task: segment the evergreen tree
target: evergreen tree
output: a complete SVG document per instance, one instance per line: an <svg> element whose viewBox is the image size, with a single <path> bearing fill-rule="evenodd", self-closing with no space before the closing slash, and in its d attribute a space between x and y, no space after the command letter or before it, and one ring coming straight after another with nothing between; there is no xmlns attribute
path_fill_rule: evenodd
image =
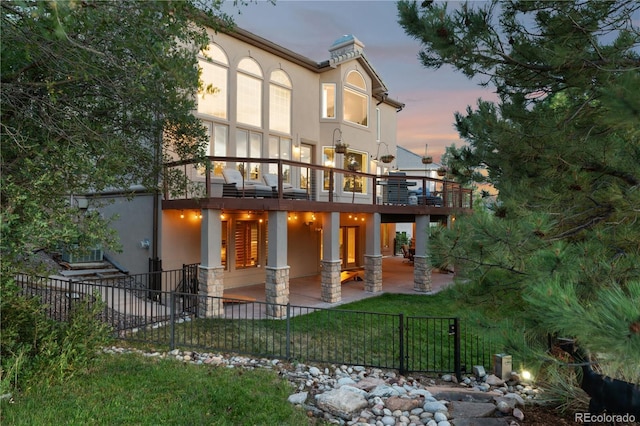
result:
<svg viewBox="0 0 640 426"><path fill-rule="evenodd" d="M1 252L4 272L19 258L36 249L53 249L59 244L78 244L85 247L98 243L115 244L100 215L86 214L69 202L70 195L113 189L128 191L135 185L142 185L150 191L157 190L163 155L192 158L202 154L206 141L202 126L192 113L199 84L196 54L210 42L203 25L219 28L230 25L231 19L219 12L220 0L158 1L15 1L1 2L1 167Z"/></svg>
<svg viewBox="0 0 640 426"><path fill-rule="evenodd" d="M448 148L445 161L461 183L489 183L499 191L492 215L479 214L456 221L456 227L434 243L445 261L463 266L465 274L479 284L482 291L495 293L517 310L533 340L543 346L548 334L576 338L582 347L596 354L613 369L625 367L625 377L640 381L640 31L638 24L640 4L634 0L602 1L518 1L462 4L451 11L445 3L399 1L399 21L406 32L423 44L418 57L426 68L437 68L446 64L497 89L498 103L479 100L476 107L455 115L456 128L469 145Z"/></svg>

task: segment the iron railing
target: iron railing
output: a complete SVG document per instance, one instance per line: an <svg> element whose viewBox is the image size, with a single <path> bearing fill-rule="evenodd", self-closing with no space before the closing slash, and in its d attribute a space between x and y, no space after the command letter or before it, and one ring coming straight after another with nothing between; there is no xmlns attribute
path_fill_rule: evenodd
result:
<svg viewBox="0 0 640 426"><path fill-rule="evenodd" d="M186 265L180 270L162 272L164 284L174 278L175 285L170 287L188 291L165 291L116 286L109 280L75 282L71 280L60 280L22 275L17 278L17 283L25 295L40 297L49 316L55 320L64 321L77 301L101 299L106 305L100 318L111 326L117 338L173 348L186 348L202 351L217 351L312 362L357 365L398 370L402 372L441 372L454 373L459 377L475 365L481 365L489 371L492 367L492 354L496 353L496 346L489 338L462 327L460 319L451 317L419 317L394 314L273 304L257 301L247 301L200 295L193 279L197 265ZM217 317L205 317L212 312L217 312Z"/></svg>

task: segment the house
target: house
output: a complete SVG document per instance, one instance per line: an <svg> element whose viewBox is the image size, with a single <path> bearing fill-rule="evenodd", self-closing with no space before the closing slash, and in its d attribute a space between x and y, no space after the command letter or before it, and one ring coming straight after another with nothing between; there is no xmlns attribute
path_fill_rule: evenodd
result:
<svg viewBox="0 0 640 426"><path fill-rule="evenodd" d="M427 229L431 222L445 223L453 213L471 209L471 192L429 176L393 176L394 158L399 155L396 138L397 116L405 105L395 100L365 55L364 44L352 35L341 36L328 48L328 58L318 63L238 27L232 32L210 32L210 45L199 57L204 83L214 85L214 93L198 93L197 115L210 134L207 164L185 161L165 164L164 178L183 183L177 187L167 188L161 198L143 194L133 200L118 199L104 213L119 212L121 219L115 224L123 244L123 254L111 256L132 272L142 272L150 262L155 269L160 259L164 270L177 269L186 264L200 263L199 286L202 295L221 296L225 290L265 282L267 303L287 304L289 278L321 274L323 300L332 304L341 300L341 271L361 269L366 291L382 292L382 256L392 254L396 223L415 223L416 229ZM415 291L424 292L431 290L426 232L416 234L414 270ZM409 205L407 187L418 182L440 192L447 202L444 206ZM220 316L222 307L210 307L205 315Z"/></svg>

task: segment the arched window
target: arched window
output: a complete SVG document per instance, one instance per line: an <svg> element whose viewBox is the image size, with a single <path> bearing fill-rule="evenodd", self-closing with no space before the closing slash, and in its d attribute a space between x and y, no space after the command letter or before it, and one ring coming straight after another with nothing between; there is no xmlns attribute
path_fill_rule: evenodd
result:
<svg viewBox="0 0 640 426"><path fill-rule="evenodd" d="M210 44L206 49L202 51L198 57L198 62L200 70L200 86L197 99L197 112L223 119L228 119L227 105L228 93L228 62L227 57L223 50L218 46L214 44Z"/></svg>
<svg viewBox="0 0 640 426"><path fill-rule="evenodd" d="M287 134L291 134L291 114L292 84L287 74L281 70L276 70L271 73L269 99L269 129Z"/></svg>
<svg viewBox="0 0 640 426"><path fill-rule="evenodd" d="M250 58L244 58L238 63L237 86L237 122L259 127L263 124L261 120L262 114L262 85L263 75L261 70L256 61Z"/></svg>
<svg viewBox="0 0 640 426"><path fill-rule="evenodd" d="M368 126L368 112L369 98L366 91L366 84L364 79L359 72L352 70L347 74L346 81L343 91L343 112L344 120L364 126Z"/></svg>

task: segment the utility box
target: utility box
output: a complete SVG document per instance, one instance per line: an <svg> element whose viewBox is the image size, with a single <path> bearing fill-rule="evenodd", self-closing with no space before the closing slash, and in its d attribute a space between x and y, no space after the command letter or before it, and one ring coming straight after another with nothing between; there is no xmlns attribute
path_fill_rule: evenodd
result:
<svg viewBox="0 0 640 426"><path fill-rule="evenodd" d="M494 374L502 380L506 380L510 379L512 370L512 356L504 354L494 354Z"/></svg>

